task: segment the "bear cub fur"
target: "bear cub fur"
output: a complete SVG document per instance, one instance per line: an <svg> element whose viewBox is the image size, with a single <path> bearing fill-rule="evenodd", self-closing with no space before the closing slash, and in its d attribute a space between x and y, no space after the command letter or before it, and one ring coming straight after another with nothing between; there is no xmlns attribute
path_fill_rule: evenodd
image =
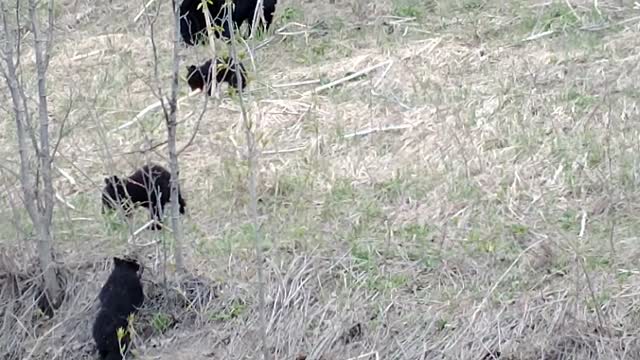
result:
<svg viewBox="0 0 640 360"><path fill-rule="evenodd" d="M181 35L185 43L192 46L206 42L206 26L205 17L201 9L197 9L202 0L184 0L180 7L180 29ZM257 3L257 0L234 0L233 3L232 21L237 28L240 28L244 22L248 22L252 34L253 32L252 23ZM222 33L218 30L214 30L214 35L218 38L229 39L230 35L228 23L226 20L223 7L225 0L214 0L208 5L208 9L214 19L212 24L215 29L222 29ZM263 11L265 24L262 24L261 18L256 25L262 25L262 30L268 30L273 20L273 15L276 9L277 0L263 0Z"/></svg>
<svg viewBox="0 0 640 360"><path fill-rule="evenodd" d="M114 256L113 261L114 267L111 273L99 294L100 308L92 329L93 338L96 343L100 357L104 360L121 360L120 344L126 352L130 341L128 333L118 343L117 328L128 329L128 318L131 313L135 314L144 301L144 295L139 272L141 267L135 260L123 259Z"/></svg>
<svg viewBox="0 0 640 360"><path fill-rule="evenodd" d="M238 89L236 71L236 67L240 72L240 90L244 89L247 83L246 71L244 65L240 62L234 62L227 56L221 58L217 58L215 62L216 83L225 82L233 88ZM211 96L213 92L212 75L213 73L211 68L212 60L208 60L203 64L199 66L191 65L187 67L187 81L191 90L200 89L204 92L206 91Z"/></svg>
<svg viewBox="0 0 640 360"><path fill-rule="evenodd" d="M151 164L146 165L139 169L130 176L125 178L120 178L115 175L104 178L105 186L102 192L103 214L107 209L112 210L119 206L123 208L126 216L130 216L135 206L141 206L149 209L152 219L156 221L150 228L156 230L161 228L162 219L162 215L165 204L170 203L170 184L171 176L170 172L160 165ZM180 189L178 189L178 194L179 210L181 214L185 213L186 202L181 195Z"/></svg>

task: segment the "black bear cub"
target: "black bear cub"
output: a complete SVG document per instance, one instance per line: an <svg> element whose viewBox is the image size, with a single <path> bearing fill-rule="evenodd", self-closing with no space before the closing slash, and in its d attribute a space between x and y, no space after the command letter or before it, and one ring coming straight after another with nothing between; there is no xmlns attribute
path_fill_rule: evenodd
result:
<svg viewBox="0 0 640 360"><path fill-rule="evenodd" d="M206 23L202 8L198 9L202 0L184 0L180 7L180 27L181 35L185 43L189 45L194 45L206 42ZM208 7L209 12L213 18L214 35L218 38L229 39L230 35L229 27L225 17L225 9L222 8L226 0L212 0ZM253 33L252 23L257 3L257 0L233 0L234 8L232 14L232 22L239 28L247 21ZM262 30L268 30L273 20L273 15L275 11L277 0L263 0L263 11L265 22L262 26ZM262 23L260 18L258 25Z"/></svg>
<svg viewBox="0 0 640 360"><path fill-rule="evenodd" d="M139 273L140 266L135 260L123 259L114 256L113 261L114 267L111 273L99 294L99 299L101 306L92 329L92 334L97 346L100 358L104 360L122 360L121 349L123 354L127 349L131 339L127 331L119 343L117 333L118 328L128 329L128 318L131 313L135 314L144 301L144 295Z"/></svg>
<svg viewBox="0 0 640 360"><path fill-rule="evenodd" d="M243 90L247 83L246 71L244 65L240 62L233 62L230 58L226 57L216 59L215 65L216 83L226 82L233 88L238 89L238 78L236 75L236 68L239 70L240 78L239 90ZM199 89L212 95L213 91L212 76L213 73L211 68L212 60L208 60L203 64L199 66L191 65L187 67L187 82L192 90Z"/></svg>
<svg viewBox="0 0 640 360"><path fill-rule="evenodd" d="M131 215L132 211L135 206L141 206L150 210L151 218L155 221L151 228L155 230L160 229L162 221L162 215L165 204L170 203L170 184L171 176L170 172L161 166L154 164L144 166L135 172L131 176L124 178L120 178L116 175L105 178L105 186L102 193L103 212L108 209L114 210L117 206L121 206L127 216ZM178 194L179 210L181 214L185 213L186 204L178 188Z"/></svg>

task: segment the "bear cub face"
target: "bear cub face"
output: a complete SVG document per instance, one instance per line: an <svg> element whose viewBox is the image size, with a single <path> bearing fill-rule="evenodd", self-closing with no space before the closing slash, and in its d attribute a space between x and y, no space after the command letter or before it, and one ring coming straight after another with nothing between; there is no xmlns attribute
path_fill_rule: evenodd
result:
<svg viewBox="0 0 640 360"><path fill-rule="evenodd" d="M234 62L228 57L217 58L215 62L215 67L213 70L211 67L213 61L209 60L199 66L191 65L187 67L187 81L191 90L200 89L207 92L211 96L213 93L212 74L214 69L216 76L216 83L226 82L231 87L238 90L238 78L236 72L238 69L240 76L239 90L243 90L247 83L246 70L244 66L241 62Z"/></svg>
<svg viewBox="0 0 640 360"><path fill-rule="evenodd" d="M113 257L113 270L99 293L99 299L103 306L118 298L113 295L128 295L136 306L139 307L143 301L142 287L140 283L141 273L141 268L139 264L136 260Z"/></svg>
<svg viewBox="0 0 640 360"><path fill-rule="evenodd" d="M141 280L140 266L136 261L114 257L113 260L114 268L99 293L100 309L93 325L92 334L101 358L106 360L121 359L120 346L126 353L131 338L126 331L124 336L119 342L117 334L118 328L128 329L128 318L131 314L135 314L142 305L144 300L144 295Z"/></svg>
<svg viewBox="0 0 640 360"><path fill-rule="evenodd" d="M114 175L104 178L105 185L102 192L102 212L116 209L118 207L122 208L126 216L130 216L134 207L141 206L149 209L151 215L151 219L155 221L151 228L155 230L159 229L162 222L162 216L165 205L170 202L171 176L170 172L161 166L154 164L146 165L135 172L131 176L124 178L120 178ZM186 203L181 194L180 189L178 189L178 194L179 210L181 214L185 214Z"/></svg>

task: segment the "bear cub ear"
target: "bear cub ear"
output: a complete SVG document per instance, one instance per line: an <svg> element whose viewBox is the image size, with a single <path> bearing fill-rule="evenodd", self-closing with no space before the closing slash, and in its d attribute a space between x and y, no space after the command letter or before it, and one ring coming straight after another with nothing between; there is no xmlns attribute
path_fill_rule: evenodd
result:
<svg viewBox="0 0 640 360"><path fill-rule="evenodd" d="M114 268L120 268L118 267L124 266L125 261L122 259L117 257L113 257Z"/></svg>
<svg viewBox="0 0 640 360"><path fill-rule="evenodd" d="M196 66L192 65L186 67L187 71L187 76L189 79L196 70Z"/></svg>
<svg viewBox="0 0 640 360"><path fill-rule="evenodd" d="M115 268L127 267L136 272L138 271L140 267L138 263L134 260L120 258L116 257L113 257L114 265Z"/></svg>

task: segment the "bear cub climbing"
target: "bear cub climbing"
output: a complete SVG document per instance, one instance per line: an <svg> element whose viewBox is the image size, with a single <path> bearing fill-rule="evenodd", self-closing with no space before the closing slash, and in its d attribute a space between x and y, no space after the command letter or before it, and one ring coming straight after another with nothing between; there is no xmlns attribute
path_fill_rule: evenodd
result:
<svg viewBox="0 0 640 360"><path fill-rule="evenodd" d="M129 314L136 314L138 309L142 306L144 299L143 287L140 278L140 266L135 260L113 257L113 263L114 267L111 273L99 294L100 308L92 329L92 334L101 359L110 360L122 359L120 348L124 348L122 353L127 352L130 339L129 333L125 331L125 336L118 342L117 331L120 327L127 331Z"/></svg>
<svg viewBox="0 0 640 360"><path fill-rule="evenodd" d="M203 64L198 66L194 65L187 66L187 81L191 90L200 89L207 92L209 95L213 95L213 73L215 73L216 81L218 83L226 82L230 86L237 89L243 90L247 83L246 70L244 66L241 62L235 62L230 58L226 56L221 58L217 58L215 62L215 68L211 69L213 60L208 60ZM240 77L238 78L236 70L238 70ZM238 84L238 79L241 82Z"/></svg>
<svg viewBox="0 0 640 360"><path fill-rule="evenodd" d="M130 216L134 207L141 206L150 210L151 218L156 221L150 228L156 230L161 228L163 211L166 204L170 202L170 186L171 176L170 172L160 165L154 164L148 164L139 169L130 176L125 178L121 178L115 175L104 178L105 184L102 193L103 212L121 207L124 211L126 216ZM180 189L178 189L178 194L179 210L181 214L185 214L186 203L181 194Z"/></svg>

